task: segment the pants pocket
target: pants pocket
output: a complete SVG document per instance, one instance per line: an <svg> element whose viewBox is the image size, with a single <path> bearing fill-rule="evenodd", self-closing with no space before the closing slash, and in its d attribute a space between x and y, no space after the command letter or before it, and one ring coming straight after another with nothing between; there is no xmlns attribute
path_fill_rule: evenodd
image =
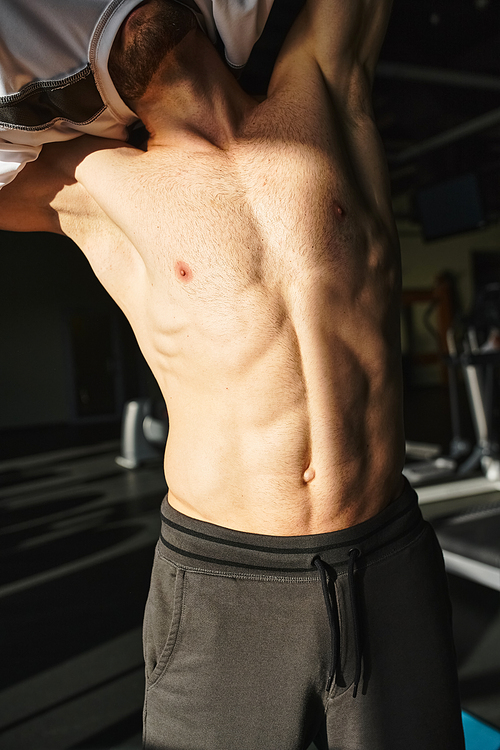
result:
<svg viewBox="0 0 500 750"><path fill-rule="evenodd" d="M154 561L149 592L145 610L143 633L143 643L146 672L146 685L148 689L160 678L167 668L171 656L175 646L182 610L184 571L180 570L163 558L157 553Z"/></svg>

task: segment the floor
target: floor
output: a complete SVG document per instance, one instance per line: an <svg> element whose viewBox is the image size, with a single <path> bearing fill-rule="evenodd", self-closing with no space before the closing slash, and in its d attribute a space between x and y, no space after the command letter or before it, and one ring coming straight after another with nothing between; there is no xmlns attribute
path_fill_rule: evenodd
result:
<svg viewBox="0 0 500 750"><path fill-rule="evenodd" d="M140 630L155 542L158 534L158 507L165 490L160 461L132 472L120 468L114 461L119 449L117 441L12 459L0 463L0 554L2 561L0 568L0 749L11 750L140 750L143 673ZM450 587L454 608L456 642L464 708L500 727L500 599L497 592L451 576Z"/></svg>
<svg viewBox="0 0 500 750"><path fill-rule="evenodd" d="M448 575L448 582L453 611L455 645L457 654L460 688L463 709L492 725L500 729L500 595L498 591L454 575ZM459 512L471 507L482 508L498 505L500 498L500 492L489 492L484 495L479 494L472 498L463 498L421 506L424 517L431 522L436 518Z"/></svg>
<svg viewBox="0 0 500 750"><path fill-rule="evenodd" d="M0 464L1 557L0 578L1 637L0 706L0 748L10 750L57 750L110 748L124 750L140 749L143 670L141 643L141 623L155 543L159 533L158 508L166 489L160 462L133 473L116 466L117 441L94 446L15 459Z"/></svg>

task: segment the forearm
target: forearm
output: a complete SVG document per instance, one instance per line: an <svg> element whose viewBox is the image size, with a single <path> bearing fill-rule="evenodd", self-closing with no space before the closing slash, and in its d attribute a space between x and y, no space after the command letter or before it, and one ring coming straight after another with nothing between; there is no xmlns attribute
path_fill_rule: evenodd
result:
<svg viewBox="0 0 500 750"><path fill-rule="evenodd" d="M57 213L51 209L48 187L45 181L46 174L42 163L37 160L26 165L17 176L0 190L0 229L4 230L22 232L44 231L61 233Z"/></svg>
<svg viewBox="0 0 500 750"><path fill-rule="evenodd" d="M123 147L123 142L106 140L91 136L83 136L72 141L53 143L44 146L38 159L26 165L14 180L0 190L0 229L12 231L44 231L62 233L59 216L86 216L89 199L85 190L78 182L76 175L78 168L90 154L103 149Z"/></svg>
<svg viewBox="0 0 500 750"><path fill-rule="evenodd" d="M20 173L26 164L36 159L39 155L41 150L41 146L18 144L6 140L0 136L0 189L14 180L16 176Z"/></svg>

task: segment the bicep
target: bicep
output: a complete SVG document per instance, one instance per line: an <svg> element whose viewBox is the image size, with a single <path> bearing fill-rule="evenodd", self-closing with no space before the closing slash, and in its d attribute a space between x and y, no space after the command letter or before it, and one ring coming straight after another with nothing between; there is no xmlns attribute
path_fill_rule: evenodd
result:
<svg viewBox="0 0 500 750"><path fill-rule="evenodd" d="M307 0L286 40L277 62L276 70L292 67L298 69L302 61L308 59L318 66L326 84L337 100L346 100L354 95L357 105L361 99L368 101L376 65L388 22L392 0Z"/></svg>
<svg viewBox="0 0 500 750"><path fill-rule="evenodd" d="M26 165L17 176L0 190L0 229L11 231L25 232L42 231L61 233L57 212L50 205L51 192L56 193L57 189L55 185L49 185L46 172L39 160Z"/></svg>
<svg viewBox="0 0 500 750"><path fill-rule="evenodd" d="M43 231L64 234L63 218L81 213L86 204L85 191L77 182L70 164L71 158L75 152L74 142L48 144L43 147L40 155L36 160L26 164L20 173L0 191L0 228L12 231L26 232Z"/></svg>

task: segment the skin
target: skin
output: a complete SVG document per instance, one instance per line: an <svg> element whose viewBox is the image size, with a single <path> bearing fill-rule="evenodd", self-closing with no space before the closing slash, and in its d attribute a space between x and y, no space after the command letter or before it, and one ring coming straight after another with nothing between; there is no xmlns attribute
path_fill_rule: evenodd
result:
<svg viewBox="0 0 500 750"><path fill-rule="evenodd" d="M266 101L259 103L244 93L202 32L195 28L156 64L144 91L128 101L151 133L147 152L89 137L44 147L42 155L1 192L0 227L64 232L81 247L98 278L127 316L165 398L171 423L164 464L171 505L189 516L234 529L270 535L316 534L348 527L374 516L401 493L404 454L399 330L400 262L384 157L372 116L370 94L373 74L390 7L382 0L310 0L291 30L275 66ZM118 57L130 50L138 22L154 19L162 0L152 0L137 10L133 24L125 25L112 50Z"/></svg>

